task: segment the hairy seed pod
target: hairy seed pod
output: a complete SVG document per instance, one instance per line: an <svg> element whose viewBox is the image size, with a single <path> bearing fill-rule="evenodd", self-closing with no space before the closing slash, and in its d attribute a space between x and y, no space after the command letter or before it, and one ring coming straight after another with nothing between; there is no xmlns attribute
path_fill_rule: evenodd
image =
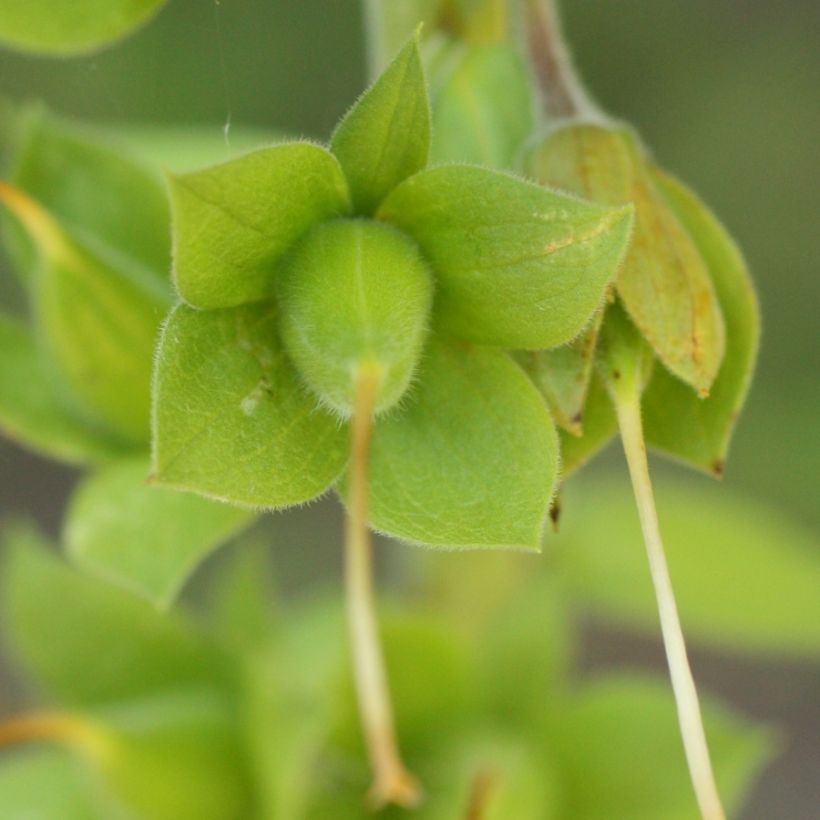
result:
<svg viewBox="0 0 820 820"><path fill-rule="evenodd" d="M432 298L432 277L415 243L397 229L369 220L346 219L323 222L302 239L289 255L280 273L278 293L282 311L281 332L285 347L306 383L324 404L346 417L351 416L357 375L361 367L376 368L380 378L375 408L378 413L391 407L402 397L412 378L425 337Z"/></svg>

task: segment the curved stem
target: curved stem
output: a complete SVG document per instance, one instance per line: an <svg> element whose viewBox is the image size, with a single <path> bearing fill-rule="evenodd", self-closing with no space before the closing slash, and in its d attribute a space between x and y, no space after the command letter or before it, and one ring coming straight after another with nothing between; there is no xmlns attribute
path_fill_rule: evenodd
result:
<svg viewBox="0 0 820 820"><path fill-rule="evenodd" d="M0 725L0 748L25 743L45 741L55 743L62 743L85 751L92 755L98 756L106 750L106 744L102 732L87 720L79 716L68 713L50 712L36 712L18 716L10 719Z"/></svg>
<svg viewBox="0 0 820 820"><path fill-rule="evenodd" d="M374 407L381 374L378 367L363 365L358 373L352 429L346 538L345 578L349 629L357 694L363 730L374 777L368 801L376 808L392 803L406 807L416 806L421 796L420 787L402 763L396 739L392 707L376 619L371 546L368 527L368 462Z"/></svg>
<svg viewBox="0 0 820 820"><path fill-rule="evenodd" d="M590 98L577 74L563 36L555 0L523 0L525 37L526 44L545 114L550 118L561 119L583 116L599 118L601 114Z"/></svg>
<svg viewBox="0 0 820 820"><path fill-rule="evenodd" d="M637 388L619 394L615 400L622 441L628 465L646 547L651 575L655 590L661 627L670 675L677 706L678 718L690 774L702 817L706 820L726 820L717 790L704 731L698 696L690 667L662 541L651 482L642 427L639 392Z"/></svg>

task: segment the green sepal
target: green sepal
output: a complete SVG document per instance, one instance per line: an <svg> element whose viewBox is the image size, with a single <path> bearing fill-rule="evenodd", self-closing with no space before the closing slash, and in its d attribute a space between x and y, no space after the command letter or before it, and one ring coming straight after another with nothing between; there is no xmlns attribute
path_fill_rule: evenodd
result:
<svg viewBox="0 0 820 820"><path fill-rule="evenodd" d="M632 224L631 205L611 210L545 189L508 174L471 166L451 165L425 170L403 182L384 202L377 216L411 233L426 254L437 278L436 322L449 334L483 344L522 349L539 349L557 346L571 340L581 331L599 305L627 247Z"/></svg>
<svg viewBox="0 0 820 820"><path fill-rule="evenodd" d="M431 153L432 162L466 162L502 169L514 167L519 150L532 131L534 117L529 76L519 53L508 43L482 43L452 46L461 50L456 60L444 60L443 76L436 82L432 105L434 126Z"/></svg>
<svg viewBox="0 0 820 820"><path fill-rule="evenodd" d="M596 353L596 364L603 384L616 406L622 397L640 396L644 390L654 368L654 357L651 349L622 306L619 299L607 306L602 322Z"/></svg>
<svg viewBox="0 0 820 820"><path fill-rule="evenodd" d="M339 162L323 147L307 142L283 143L255 151L234 160L191 173L169 176L174 242L174 278L180 297L192 306L205 309L226 308L272 297L277 263L293 243L313 225L321 220L348 213L350 209L347 186Z"/></svg>
<svg viewBox="0 0 820 820"><path fill-rule="evenodd" d="M407 237L390 226L370 220L331 220L316 227L293 249L282 266L277 289L281 311L281 333L284 344L299 373L321 403L347 419L353 412L359 370L363 366L376 369L380 376L375 411L380 413L394 405L404 394L415 371L427 332L433 290L431 274L416 245Z"/></svg>
<svg viewBox="0 0 820 820"><path fill-rule="evenodd" d="M79 464L97 463L128 452L128 447L121 441L74 413L55 389L51 374L43 361L30 329L19 320L0 315L0 430L8 437L46 456L70 463Z"/></svg>
<svg viewBox="0 0 820 820"><path fill-rule="evenodd" d="M116 462L91 475L80 486L71 500L64 528L65 545L75 563L89 573L125 587L146 598L157 606L168 607L195 568L212 550L231 537L251 520L252 512L190 494L151 485L146 481L149 471L148 458L140 457Z"/></svg>
<svg viewBox="0 0 820 820"><path fill-rule="evenodd" d="M583 433L584 409L590 384L603 311L600 310L581 334L565 346L543 351L523 351L516 354L516 359L547 401L557 425L575 436L579 436Z"/></svg>
<svg viewBox="0 0 820 820"><path fill-rule="evenodd" d="M348 182L355 213L371 215L388 193L404 179L425 167L427 163L431 139L429 103L417 37L412 37L384 72L344 116L332 135L330 147L342 166Z"/></svg>
<svg viewBox="0 0 820 820"><path fill-rule="evenodd" d="M558 455L555 428L543 401L522 371L504 352L455 342L431 341L426 351L415 388L402 407L378 421L374 428L370 459L370 521L375 529L404 540L434 547L538 549L557 470Z"/></svg>
<svg viewBox="0 0 820 820"><path fill-rule="evenodd" d="M680 182L658 170L653 171L653 180L696 245L709 270L726 324L726 349L721 367L706 399L700 400L670 374L658 368L645 394L643 405L645 434L649 444L715 476L722 476L732 434L749 389L759 346L760 322L759 309L754 289L742 254L724 228L702 202Z"/></svg>
<svg viewBox="0 0 820 820"><path fill-rule="evenodd" d="M39 254L38 268L32 284L32 297L37 335L53 375L67 402L81 415L129 443L148 442L151 370L156 331L171 299L168 286L142 267L132 266L122 257L110 256L102 246L91 250L60 225L45 208L17 189L0 182L0 197L34 241Z"/></svg>
<svg viewBox="0 0 820 820"><path fill-rule="evenodd" d="M560 128L550 134L531 154L527 167L539 181L607 205L618 205L630 202L635 205L635 229L633 239L616 281L618 292L629 314L665 366L700 393L706 393L712 384L724 354L725 336L723 318L709 273L696 245L664 198L650 175L642 148L635 137L624 129L582 125Z"/></svg>
<svg viewBox="0 0 820 820"><path fill-rule="evenodd" d="M618 423L613 404L601 377L597 372L593 372L583 410L583 427L581 437L559 430L561 457L561 481L566 481L572 474L592 460L615 436L618 430Z"/></svg>
<svg viewBox="0 0 820 820"><path fill-rule="evenodd" d="M166 323L159 346L154 389L154 424L153 469L156 482L247 507L273 508L302 503L322 494L336 479L347 461L347 431L333 415L321 408L300 384L298 375L286 357L277 336L277 310L271 302L230 309L200 312L183 305L175 307Z"/></svg>
<svg viewBox="0 0 820 820"><path fill-rule="evenodd" d="M115 587L82 574L61 560L43 538L30 528L17 526L9 530L4 540L5 556L2 577L2 608L5 646L38 691L45 691L51 698L66 706L88 706L144 696L149 693L206 682L221 687L227 679L226 659L185 620L174 613L159 614L151 605Z"/></svg>
<svg viewBox="0 0 820 820"><path fill-rule="evenodd" d="M14 49L43 55L68 56L95 51L125 36L151 19L167 0L4 0L0 13L0 42Z"/></svg>
<svg viewBox="0 0 820 820"><path fill-rule="evenodd" d="M123 258L125 264L140 268L164 281L168 281L170 265L169 207L162 180L155 166L144 164L118 140L108 138L106 134L60 118L37 105L24 108L17 125L10 180L47 209L54 219L90 249L101 248L107 257ZM10 229L8 246L18 272L25 280L33 274L35 254L28 238Z"/></svg>

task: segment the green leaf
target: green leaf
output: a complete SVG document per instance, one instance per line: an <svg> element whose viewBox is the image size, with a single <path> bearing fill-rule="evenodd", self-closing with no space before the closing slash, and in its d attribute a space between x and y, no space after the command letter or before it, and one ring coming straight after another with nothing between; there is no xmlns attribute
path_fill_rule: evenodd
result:
<svg viewBox="0 0 820 820"><path fill-rule="evenodd" d="M317 406L315 400L303 390L277 339L276 307L269 303L225 310L200 312L180 305L170 315L160 342L154 396L154 470L159 483L245 506L269 508L301 503L322 494L335 480L347 461L347 430L329 413Z"/></svg>
<svg viewBox="0 0 820 820"><path fill-rule="evenodd" d="M92 251L65 231L41 205L17 189L0 182L0 199L12 212L34 241L40 256L37 274L33 283L33 299L37 331L57 383L76 411L130 443L147 441L152 361L156 332L169 300L168 286L141 268L132 267L120 258L107 257L101 247Z"/></svg>
<svg viewBox="0 0 820 820"><path fill-rule="evenodd" d="M520 352L515 356L518 362L529 376L547 402L557 424L564 430L578 437L583 433L584 409L592 375L595 353L603 312L599 311L586 330L567 345L550 350Z"/></svg>
<svg viewBox="0 0 820 820"><path fill-rule="evenodd" d="M426 166L430 147L430 111L417 37L412 37L384 72L356 103L338 125L331 139L331 149L340 162L348 181L355 212L370 215L390 191L403 180Z"/></svg>
<svg viewBox="0 0 820 820"><path fill-rule="evenodd" d="M601 378L597 373L593 373L583 412L583 431L580 437L559 430L561 457L561 477L564 482L577 470L586 464L608 444L618 431L618 424L613 405Z"/></svg>
<svg viewBox="0 0 820 820"><path fill-rule="evenodd" d="M380 376L375 411L382 412L400 400L413 377L427 332L433 290L430 272L416 245L400 232L373 220L335 220L318 225L290 253L280 272L278 295L282 313L281 332L285 347L303 379L323 404L345 418L353 413L359 370L362 366L377 368Z"/></svg>
<svg viewBox="0 0 820 820"><path fill-rule="evenodd" d="M116 140L107 139L100 133L56 117L39 106L29 106L20 119L10 178L14 184L42 205L58 223L89 248L103 248L103 255L124 257L131 264L145 268L147 272L167 282L170 269L169 205L159 173L142 164ZM20 273L27 278L33 271L33 255L30 243L12 234L10 245Z"/></svg>
<svg viewBox="0 0 820 820"><path fill-rule="evenodd" d="M68 56L97 50L125 36L138 27L148 22L164 4L165 0L4 0L0 14L0 41L12 48L40 54Z"/></svg>
<svg viewBox="0 0 820 820"><path fill-rule="evenodd" d="M631 246L617 279L617 288L629 314L666 367L681 379L702 393L709 390L722 360L725 340L722 315L706 266L696 246L653 182L636 138L626 131L596 126L571 126L554 131L531 155L528 166L537 180L608 205L621 205L631 201L635 207L635 232Z"/></svg>
<svg viewBox="0 0 820 820"><path fill-rule="evenodd" d="M749 389L759 345L759 309L751 280L741 253L721 224L697 197L678 181L659 171L654 171L653 179L696 245L709 270L726 324L726 349L722 365L706 399L701 401L669 374L660 370L655 374L643 400L644 422L647 440L652 445L714 475L722 475L733 430Z"/></svg>
<svg viewBox="0 0 820 820"><path fill-rule="evenodd" d="M70 753L62 750L34 751L27 750L4 757L0 770L0 802L7 817L19 820L111 820L111 806L105 806L97 794L96 784L82 763L74 759Z"/></svg>
<svg viewBox="0 0 820 820"><path fill-rule="evenodd" d="M8 533L5 542L5 559L2 576L4 640L14 658L38 686L65 705L99 704L135 697L158 690L196 684L220 684L224 679L224 659L183 618L160 614L148 604L116 588L79 573L60 560L34 531L17 528Z"/></svg>
<svg viewBox="0 0 820 820"><path fill-rule="evenodd" d="M513 167L519 150L531 133L533 126L533 107L527 70L518 52L506 42L465 45L454 66L448 63L447 72L433 96L433 140L430 159L436 163L451 161L472 163L502 169Z"/></svg>
<svg viewBox="0 0 820 820"><path fill-rule="evenodd" d="M370 518L374 528L404 540L439 547L505 547L536 550L540 547L541 534L557 471L557 441L554 427L545 405L528 379L506 354L490 349L437 341L429 344L416 386L404 406L378 421L374 429L370 462Z"/></svg>
<svg viewBox="0 0 820 820"><path fill-rule="evenodd" d="M605 288L614 275L628 242L632 221L630 207L613 210L594 205L539 187L507 174L470 166L443 166L418 173L398 186L383 204L378 216L408 231L418 241L429 260L437 279L437 312L439 325L451 334L477 342L511 348L539 349L561 345L579 334L603 299Z"/></svg>
<svg viewBox="0 0 820 820"><path fill-rule="evenodd" d="M87 422L68 408L55 389L51 375L43 362L31 332L23 323L13 318L0 315L0 429L7 436L44 455L71 463L81 464L98 462L123 453L124 445L101 429Z"/></svg>
<svg viewBox="0 0 820 820"><path fill-rule="evenodd" d="M251 802L250 788L234 705L223 695L206 690L193 689L176 691L109 707L96 714L107 745L94 761L99 771L99 778L131 816L156 820L221 820L248 816Z"/></svg>
<svg viewBox="0 0 820 820"><path fill-rule="evenodd" d="M293 243L318 221L349 212L347 185L337 160L324 148L307 142L283 144L258 150L228 162L188 174L170 176L174 242L174 277L179 294L187 303L200 308L225 308L272 297L277 263Z"/></svg>
<svg viewBox="0 0 820 820"><path fill-rule="evenodd" d="M578 820L612 820L613 816L639 820L691 820L698 815L680 739L673 697L667 686L637 677L606 678L589 686L559 716L548 739L554 754L562 789L563 816ZM774 744L770 731L751 725L716 705L706 703L704 711L705 725L719 790L733 817L739 808L743 796L756 775L771 758ZM651 765L640 765L640 761L651 761Z"/></svg>
<svg viewBox="0 0 820 820"><path fill-rule="evenodd" d="M820 564L815 537L773 508L708 487L692 486L660 481L656 494L670 568L684 631L693 640L725 650L763 653L776 656L817 656L820 652ZM633 500L627 486L613 483L596 483L578 488L596 503L573 515L570 492L558 539L575 596L610 621L616 620L655 635L657 631L656 608Z"/></svg>
<svg viewBox="0 0 820 820"><path fill-rule="evenodd" d="M146 482L150 465L145 457L116 462L87 478L72 498L64 531L66 546L75 562L90 573L128 588L159 606L168 606L194 569L213 549L232 536L253 518L250 512L189 494L151 485Z"/></svg>

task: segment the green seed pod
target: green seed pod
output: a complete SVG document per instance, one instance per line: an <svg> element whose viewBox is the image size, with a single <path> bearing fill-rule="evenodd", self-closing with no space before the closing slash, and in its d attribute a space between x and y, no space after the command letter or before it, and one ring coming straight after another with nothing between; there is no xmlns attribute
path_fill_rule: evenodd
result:
<svg viewBox="0 0 820 820"><path fill-rule="evenodd" d="M552 131L528 156L528 169L541 183L559 188L609 206L633 203L635 207L635 225L632 244L616 279L616 288L626 310L661 362L678 378L706 396L724 359L725 335L723 316L709 271L694 241L665 199L651 176L644 152L636 137L624 127L574 124Z"/></svg>
<svg viewBox="0 0 820 820"><path fill-rule="evenodd" d="M424 341L432 299L432 276L415 243L396 229L368 220L334 220L317 225L289 254L280 273L278 293L282 309L281 332L285 347L308 386L324 403L346 418L352 414L357 375L362 366L379 368L379 386L375 408L377 413L388 409L401 399L413 376Z"/></svg>

